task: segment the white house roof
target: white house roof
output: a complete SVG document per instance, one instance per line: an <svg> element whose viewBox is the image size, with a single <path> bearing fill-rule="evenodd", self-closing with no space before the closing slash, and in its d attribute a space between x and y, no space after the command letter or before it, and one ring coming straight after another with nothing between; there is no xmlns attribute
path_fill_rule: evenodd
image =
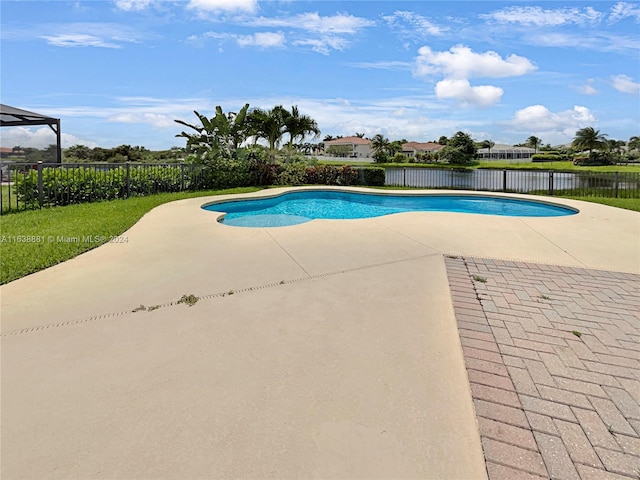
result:
<svg viewBox="0 0 640 480"><path fill-rule="evenodd" d="M532 148L526 147L519 147L502 144L495 144L491 149L485 148L478 149L478 153L489 153L489 152L498 154L499 153L527 153L532 154L536 152L536 150Z"/></svg>

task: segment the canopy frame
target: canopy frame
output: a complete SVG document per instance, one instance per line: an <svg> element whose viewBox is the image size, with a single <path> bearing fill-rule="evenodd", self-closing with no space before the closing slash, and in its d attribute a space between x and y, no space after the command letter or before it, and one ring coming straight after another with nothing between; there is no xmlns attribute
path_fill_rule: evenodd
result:
<svg viewBox="0 0 640 480"><path fill-rule="evenodd" d="M47 125L56 134L56 163L62 163L61 138L60 119L47 116L21 109L2 104L0 104L0 127L25 126Z"/></svg>

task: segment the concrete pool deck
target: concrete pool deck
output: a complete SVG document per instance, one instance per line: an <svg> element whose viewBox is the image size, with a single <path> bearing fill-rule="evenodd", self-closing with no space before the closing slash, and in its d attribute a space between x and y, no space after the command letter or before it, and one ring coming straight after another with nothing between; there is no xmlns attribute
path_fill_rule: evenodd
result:
<svg viewBox="0 0 640 480"><path fill-rule="evenodd" d="M454 310L445 255L500 259L640 274L640 214L594 204L552 199L582 210L577 216L549 218L521 218L442 213L411 213L352 221L319 221L274 229L233 228L216 223L215 214L198 208L213 197L168 203L151 211L122 236L122 243L110 243L62 264L0 287L2 306L2 478L339 478L487 478L485 456ZM193 307L174 303L187 293L201 298ZM249 196L277 193L272 189Z"/></svg>

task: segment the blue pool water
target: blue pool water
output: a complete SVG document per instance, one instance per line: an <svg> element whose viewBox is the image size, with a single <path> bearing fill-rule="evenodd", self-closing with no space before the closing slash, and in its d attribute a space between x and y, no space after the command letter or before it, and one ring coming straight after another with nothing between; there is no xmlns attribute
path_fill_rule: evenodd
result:
<svg viewBox="0 0 640 480"><path fill-rule="evenodd" d="M539 217L574 215L578 211L567 207L540 202L499 197L464 195L393 195L314 190L291 192L269 198L240 200L208 204L202 207L207 210L227 213L220 221L226 225L250 227L274 227L294 225L317 219L353 219L374 217L412 211L432 211L457 212L506 216Z"/></svg>

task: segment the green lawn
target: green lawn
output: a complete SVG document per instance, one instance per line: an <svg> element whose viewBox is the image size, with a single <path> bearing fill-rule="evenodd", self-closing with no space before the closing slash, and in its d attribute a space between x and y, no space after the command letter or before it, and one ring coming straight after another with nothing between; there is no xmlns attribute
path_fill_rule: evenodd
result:
<svg viewBox="0 0 640 480"><path fill-rule="evenodd" d="M320 164L341 165L347 164L356 167L368 166L386 168L458 168L481 169L536 170L544 170L584 172L586 171L595 172L640 172L640 164L626 165L600 166L575 166L572 161L552 162L538 162L514 163L493 161L491 162L480 162L467 166L453 166L446 163L377 163L357 161L350 161L346 159L343 161L319 161Z"/></svg>
<svg viewBox="0 0 640 480"><path fill-rule="evenodd" d="M211 195L252 192L261 189L252 187L226 190L194 192L169 193L104 202L83 204L19 212L0 216L0 285L62 262L107 242L110 238L120 235L134 224L146 213L158 205L176 200ZM81 240L68 242L67 238Z"/></svg>
<svg viewBox="0 0 640 480"><path fill-rule="evenodd" d="M169 193L104 202L75 205L37 210L27 211L0 216L0 284L6 283L72 258L102 244L126 231L146 213L158 205L176 200L213 195L251 192L261 190L256 187L225 190L193 192ZM625 199L566 196L574 199L605 204L610 206L640 211L640 199ZM82 240L77 242L63 241L67 238Z"/></svg>
<svg viewBox="0 0 640 480"><path fill-rule="evenodd" d="M497 162L480 162L476 168L505 169L547 170L583 172L585 171L596 172L640 172L640 164L630 165L591 166L576 166L570 161L564 161L562 162L535 162L519 163Z"/></svg>
<svg viewBox="0 0 640 480"><path fill-rule="evenodd" d="M640 198L612 198L596 197L588 196L590 197L570 196L568 195L561 198L567 198L602 204L614 207L626 209L640 212Z"/></svg>

